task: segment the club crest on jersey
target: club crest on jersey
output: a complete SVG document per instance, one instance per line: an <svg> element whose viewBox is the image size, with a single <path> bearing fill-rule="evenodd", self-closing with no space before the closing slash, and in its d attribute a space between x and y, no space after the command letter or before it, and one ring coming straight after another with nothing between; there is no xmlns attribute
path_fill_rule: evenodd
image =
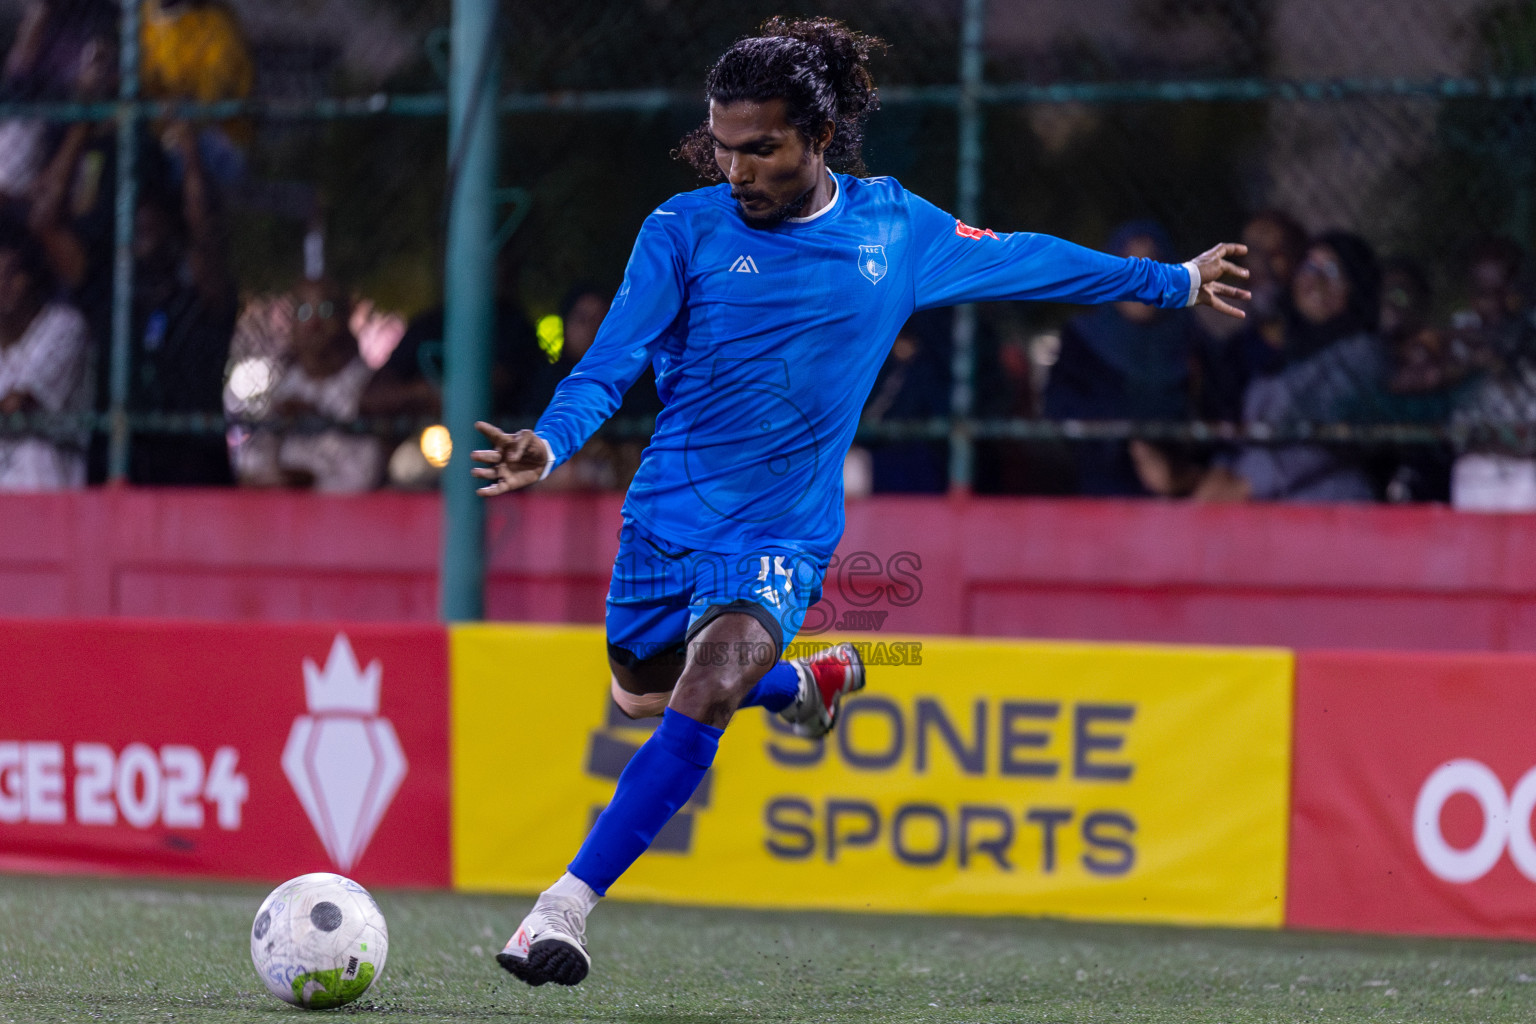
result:
<svg viewBox="0 0 1536 1024"><path fill-rule="evenodd" d="M883 245L860 245L859 250L859 270L871 283L876 284L888 273L888 266Z"/></svg>

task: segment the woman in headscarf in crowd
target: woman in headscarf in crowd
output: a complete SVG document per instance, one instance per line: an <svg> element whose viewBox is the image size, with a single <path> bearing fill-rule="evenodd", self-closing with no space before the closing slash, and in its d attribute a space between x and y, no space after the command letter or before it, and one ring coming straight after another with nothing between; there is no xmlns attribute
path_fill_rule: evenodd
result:
<svg viewBox="0 0 1536 1024"><path fill-rule="evenodd" d="M1282 353L1282 369L1252 381L1244 393L1243 420L1248 424L1283 429L1304 425L1377 420L1392 367L1391 355L1379 336L1381 269L1369 245L1356 235L1334 230L1313 239L1291 285L1291 299L1296 314L1287 325ZM1360 459L1352 449L1311 444L1245 445L1207 471L1193 489L1193 497L1209 500L1374 500L1376 491Z"/></svg>

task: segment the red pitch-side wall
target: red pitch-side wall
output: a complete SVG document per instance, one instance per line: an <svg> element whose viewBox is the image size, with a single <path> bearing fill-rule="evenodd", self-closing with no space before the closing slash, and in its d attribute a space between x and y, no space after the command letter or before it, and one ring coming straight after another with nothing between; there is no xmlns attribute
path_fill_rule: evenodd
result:
<svg viewBox="0 0 1536 1024"><path fill-rule="evenodd" d="M1439 507L1208 505L1154 501L884 497L852 502L821 614L843 628L912 633L1390 649L1536 650L1536 516L1459 514ZM125 490L0 496L0 617L142 616L229 620L431 621L436 616L440 505L435 496L382 493L345 497L280 492ZM497 499L490 507L487 611L496 620L597 623L617 542L620 495L537 493Z"/></svg>
<svg viewBox="0 0 1536 1024"><path fill-rule="evenodd" d="M367 885L445 886L450 883L447 632L441 626L291 626L121 621L0 622L0 870L80 871L279 880L319 869L343 872Z"/></svg>
<svg viewBox="0 0 1536 1024"><path fill-rule="evenodd" d="M1536 656L1515 655L1337 652L1300 652L1297 661L1287 923L1294 927L1352 931L1536 938L1536 840L1532 839L1532 811L1536 804L1536 744L1531 737L1536 715Z"/></svg>

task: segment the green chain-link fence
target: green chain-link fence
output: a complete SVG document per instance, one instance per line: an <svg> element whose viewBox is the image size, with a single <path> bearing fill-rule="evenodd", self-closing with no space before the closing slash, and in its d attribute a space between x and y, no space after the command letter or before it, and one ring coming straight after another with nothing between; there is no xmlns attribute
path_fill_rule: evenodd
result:
<svg viewBox="0 0 1536 1024"><path fill-rule="evenodd" d="M891 44L874 65L884 104L869 126L866 162L971 222L1002 230L1040 230L1101 247L1125 220L1155 219L1180 259L1237 234L1255 210L1282 208L1310 233L1341 226L1423 270L1435 360L1467 342L1470 246L1495 234L1527 248L1536 238L1536 15L1529 4L1490 0L1414 0L1383 6L1324 0L869 0L827 3L689 0L502 2L487 52L499 58L498 219L511 233L497 278L508 316L544 322L543 363L561 335L550 320L576 281L613 290L639 221L663 197L698 184L669 151L705 114L699 84L712 58L769 14L830 14ZM373 0L215 4L196 0L6 0L0 22L11 25L0 158L7 217L30 231L63 295L84 311L94 389L92 479L162 480L178 446L198 436L245 444L272 414L300 326L332 300L294 287L322 273L372 305L351 315L368 363L380 364L412 321L413 367L429 391L443 376L441 300L447 224L447 4ZM1045 387L1073 309L1005 306L967 311L925 330L923 358L942 395L870 417L862 438L875 453L928 444L948 485L1006 492L1072 491L1076 447L1144 438L1193 467L1240 441L1320 440L1361 450L1380 463L1486 441L1490 422L1451 417L1474 372L1431 374L1443 404L1401 402L1332 423L1216 423L1195 403L1179 416L1046 417ZM355 437L398 440L439 417L430 399L370 415L343 402ZM215 399L165 354L177 344L219 347L228 344ZM38 430L67 445L79 439L34 405L2 408L9 438ZM537 386L497 388L497 409L509 422L532 417ZM287 418L301 433L338 417L314 402ZM1512 451L1529 447L1519 415L1493 432ZM511 353L499 372L548 377L546 368ZM163 252L146 252L145 235L172 235ZM625 419L618 434L644 434L644 416Z"/></svg>

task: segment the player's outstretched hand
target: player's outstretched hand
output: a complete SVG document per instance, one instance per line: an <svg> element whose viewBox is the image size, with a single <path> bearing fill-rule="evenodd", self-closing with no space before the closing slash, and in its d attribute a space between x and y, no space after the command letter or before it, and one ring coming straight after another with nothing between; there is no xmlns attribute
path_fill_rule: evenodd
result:
<svg viewBox="0 0 1536 1024"><path fill-rule="evenodd" d="M473 467L471 475L493 482L476 490L479 495L491 497L519 489L540 480L552 454L547 444L531 430L522 430L509 434L488 423L481 421L474 425L495 447L488 450L476 450L471 453L472 460L486 465Z"/></svg>
<svg viewBox="0 0 1536 1024"><path fill-rule="evenodd" d="M1202 282L1196 298L1196 304L1205 304L1222 313L1237 318L1244 318L1246 314L1242 309L1229 303L1226 299L1248 300L1251 296L1247 290L1225 283L1222 278L1230 274L1242 279L1250 277L1248 270L1229 261L1228 257L1246 255L1248 250L1245 245L1238 243L1220 243L1199 256L1192 261L1200 271Z"/></svg>

